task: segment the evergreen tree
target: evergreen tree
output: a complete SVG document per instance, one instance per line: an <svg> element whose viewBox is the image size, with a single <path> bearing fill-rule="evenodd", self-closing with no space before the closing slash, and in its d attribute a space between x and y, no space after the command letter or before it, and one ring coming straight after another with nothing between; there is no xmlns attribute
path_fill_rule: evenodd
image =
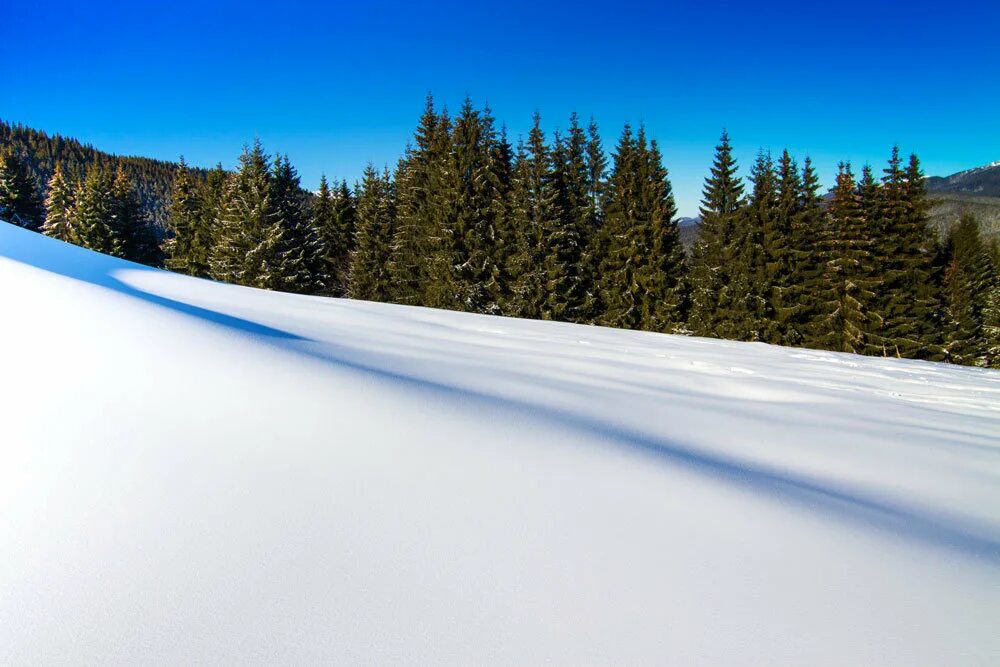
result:
<svg viewBox="0 0 1000 667"><path fill-rule="evenodd" d="M237 172L229 176L221 207L210 264L212 277L220 281L267 289L280 289L283 283L281 250L283 231L280 215L272 199L272 175L269 169L269 159L257 140L251 148L244 148Z"/></svg>
<svg viewBox="0 0 1000 667"><path fill-rule="evenodd" d="M542 258L542 289L541 318L575 322L580 319L582 309L586 301L585 287L580 278L580 263L583 252L582 225L579 216L582 211L580 196L585 196L585 191L578 187L577 177L568 148L557 132L547 161L545 177L547 190L552 196L550 214L542 217L541 241L542 245L538 253ZM538 148L545 150L544 143ZM534 152L535 148L533 141L531 147Z"/></svg>
<svg viewBox="0 0 1000 667"><path fill-rule="evenodd" d="M764 229L764 247L766 258L766 268L769 314L772 319L771 335L766 336L767 342L799 345L805 340L806 326L803 316L804 308L800 301L808 298L802 286L809 280L807 276L799 274L798 253L800 249L796 226L802 212L802 182L796 163L786 148L778 162L776 172L776 195L773 212L770 222Z"/></svg>
<svg viewBox="0 0 1000 667"><path fill-rule="evenodd" d="M387 171L380 175L370 163L365 170L358 197L357 208L357 245L352 257L349 291L351 298L375 301L388 301L392 295L393 283L389 269L395 212L393 187Z"/></svg>
<svg viewBox="0 0 1000 667"><path fill-rule="evenodd" d="M45 201L45 223L42 230L45 235L64 241L74 243L78 243L72 221L72 212L74 200L74 193L61 168L57 165L54 173L48 184L48 195Z"/></svg>
<svg viewBox="0 0 1000 667"><path fill-rule="evenodd" d="M942 291L945 321L945 350L948 360L960 364L985 366L989 359L989 343L984 326L989 304L990 292L994 290L996 283L995 270L986 245L982 242L977 221L968 213L964 213L958 224L949 231L945 249L945 266Z"/></svg>
<svg viewBox="0 0 1000 667"><path fill-rule="evenodd" d="M71 216L71 224L75 231L77 242L84 247L103 253L120 257L125 257L125 248L117 218L118 212L115 197L113 177L106 171L93 167L78 190Z"/></svg>
<svg viewBox="0 0 1000 667"><path fill-rule="evenodd" d="M883 321L879 341L884 355L925 358L936 358L940 354L937 342L939 300L934 288L933 263L933 242L927 223L927 200L919 164L914 155L905 170L895 146L882 180L878 225L879 239L879 264L884 281L878 309Z"/></svg>
<svg viewBox="0 0 1000 667"><path fill-rule="evenodd" d="M782 332L773 308L772 296L782 275L784 256L783 239L779 235L777 186L772 158L761 151L751 169L752 191L750 197L735 219L737 224L730 251L734 261L730 264L729 279L724 295L727 299L720 305L726 314L723 329L726 338L751 341L779 342ZM769 250L774 251L776 256L770 256ZM765 245L770 240L771 248Z"/></svg>
<svg viewBox="0 0 1000 667"><path fill-rule="evenodd" d="M795 212L791 216L791 278L787 297L777 305L777 314L784 319L787 344L802 344L821 347L825 330L820 305L820 295L824 292L826 264L828 259L828 226L818 177L808 156L804 161L795 204L788 203L789 191L795 187L793 177L784 172L779 184L782 206L785 211L794 207Z"/></svg>
<svg viewBox="0 0 1000 667"><path fill-rule="evenodd" d="M740 260L736 240L740 232L744 187L737 174L737 164L732 155L728 134L724 131L717 147L712 169L703 191L700 232L692 254L690 277L691 283L691 312L688 326L695 335L738 338L743 332L737 332L732 325L733 308L745 297L733 285L733 271Z"/></svg>
<svg viewBox="0 0 1000 667"><path fill-rule="evenodd" d="M869 249L871 244L863 211L862 195L867 185L873 183L870 170L866 168L861 189L857 187L850 165L841 163L838 169L837 181L829 206L829 231L826 238L826 255L828 259L824 273L825 290L819 301L821 317L817 340L820 346L830 350L862 353L871 345L871 331L874 325L874 316L868 311L875 297L873 273L873 258Z"/></svg>
<svg viewBox="0 0 1000 667"><path fill-rule="evenodd" d="M517 253L512 262L516 279L509 307L510 313L523 318L552 317L552 304L547 304L550 288L550 280L559 280L554 276L560 267L557 262L547 262L548 251L547 242L560 228L562 212L559 208L558 196L551 162L552 156L540 126L540 117L536 112L528 139L528 145L519 144L515 164L511 212L517 232Z"/></svg>
<svg viewBox="0 0 1000 667"><path fill-rule="evenodd" d="M42 205L34 183L21 156L9 147L0 152L0 220L4 220L28 229L37 230L41 227L43 215Z"/></svg>
<svg viewBox="0 0 1000 667"><path fill-rule="evenodd" d="M626 125L613 157L614 165L607 185L602 233L604 254L600 270L599 286L603 311L598 321L604 325L671 332L682 325L684 304L683 255L675 219L676 211L666 171L662 166L660 152L655 143L648 143L643 128L634 137L630 126Z"/></svg>
<svg viewBox="0 0 1000 667"><path fill-rule="evenodd" d="M306 214L304 196L297 173L287 155L275 158L272 173L271 200L282 232L278 250L280 266L280 289L289 292L309 294L322 292L326 288L327 278L324 258L326 253L320 235Z"/></svg>
<svg viewBox="0 0 1000 667"><path fill-rule="evenodd" d="M171 236L164 242L164 251L167 258L165 264L170 270L197 276L207 275L207 257L199 257L197 252L204 216L200 189L192 177L182 155L174 178L169 216L169 229Z"/></svg>
<svg viewBox="0 0 1000 667"><path fill-rule="evenodd" d="M162 260L157 237L152 225L147 219L133 183L123 167L118 165L112 184L112 193L114 209L114 221L115 233L121 240L121 248L122 256L131 261L153 266L160 266Z"/></svg>
<svg viewBox="0 0 1000 667"><path fill-rule="evenodd" d="M345 181L341 183L336 192L332 191L324 174L321 178L319 191L312 203L311 224L319 238L322 251L322 266L318 269L326 278L326 286L321 292L331 296L346 296L350 265L351 242L353 234L353 202ZM346 214L351 211L351 218Z"/></svg>

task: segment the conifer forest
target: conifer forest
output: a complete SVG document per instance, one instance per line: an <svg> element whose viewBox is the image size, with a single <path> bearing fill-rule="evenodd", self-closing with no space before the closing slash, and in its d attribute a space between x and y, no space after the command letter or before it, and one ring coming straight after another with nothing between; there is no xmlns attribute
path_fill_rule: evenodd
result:
<svg viewBox="0 0 1000 667"><path fill-rule="evenodd" d="M728 134L723 130L703 190L698 237L690 249L682 245L666 157L642 126L625 125L608 147L595 124L572 115L564 132L546 132L537 113L527 137L510 138L489 110L466 102L453 114L428 99L409 146L393 168L368 164L359 183L326 180L304 186L287 156L270 154L258 140L245 148L234 171L200 169L139 158L111 158L72 141L4 124L5 151L0 162L0 218L62 240L122 258L194 276L265 289L491 314L982 366L1000 367L1000 254L995 241L986 241L969 213L941 239L928 226L929 199L918 158L889 148L884 166L840 164L833 189L824 194L809 156L760 153L741 179Z"/></svg>

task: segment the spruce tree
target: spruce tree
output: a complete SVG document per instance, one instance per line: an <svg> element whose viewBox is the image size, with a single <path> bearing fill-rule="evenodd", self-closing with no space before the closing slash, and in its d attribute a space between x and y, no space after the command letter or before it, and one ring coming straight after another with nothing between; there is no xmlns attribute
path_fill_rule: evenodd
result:
<svg viewBox="0 0 1000 667"><path fill-rule="evenodd" d="M365 170L359 192L357 206L357 245L352 257L349 286L350 298L374 301L389 301L392 295L393 283L389 269L395 212L391 179L387 170L380 175L370 163Z"/></svg>
<svg viewBox="0 0 1000 667"><path fill-rule="evenodd" d="M872 330L876 323L870 308L876 296L873 257L870 251L871 243L863 210L862 195L865 185L859 191L850 165L841 163L838 168L837 180L828 209L829 225L825 250L827 261L824 273L825 290L818 301L821 316L817 332L817 341L821 347L836 351L863 353L872 343ZM871 181L870 171L866 167L864 181Z"/></svg>
<svg viewBox="0 0 1000 667"><path fill-rule="evenodd" d="M22 157L10 147L0 151L0 219L31 230L39 230L43 221L43 208L33 180Z"/></svg>
<svg viewBox="0 0 1000 667"><path fill-rule="evenodd" d="M734 261L729 265L729 279L720 306L726 315L722 331L727 339L772 342L780 342L782 332L773 308L772 293L777 287L775 283L782 279L784 256L783 239L778 226L778 209L777 186L773 163L770 155L760 152L751 170L752 191L743 209L739 212L730 251Z"/></svg>
<svg viewBox="0 0 1000 667"><path fill-rule="evenodd" d="M162 266L162 257L156 231L143 209L134 184L123 167L119 165L116 170L112 186L112 193L114 204L114 224L122 243L122 256L129 260L151 266Z"/></svg>
<svg viewBox="0 0 1000 667"><path fill-rule="evenodd" d="M690 277L691 283L691 310L688 327L696 336L737 337L732 324L733 306L745 297L732 288L734 269L740 260L735 242L740 232L744 187L737 174L737 164L733 156L727 132L723 131L715 156L710 176L706 180L703 192L700 232L692 254Z"/></svg>
<svg viewBox="0 0 1000 667"><path fill-rule="evenodd" d="M806 324L803 314L805 308L802 302L808 299L803 286L809 280L805 273L800 274L798 231L796 227L802 213L802 181L795 161L786 148L779 159L776 170L776 194L775 205L770 222L764 229L764 242L769 310L775 335L766 337L767 342L795 345L802 344L806 336Z"/></svg>
<svg viewBox="0 0 1000 667"><path fill-rule="evenodd" d="M810 158L806 157L803 164L796 212L791 221L792 273L791 290L787 300L786 336L790 344L802 344L814 347L821 347L825 332L819 300L825 288L824 276L828 259L828 243L829 227L818 178Z"/></svg>
<svg viewBox="0 0 1000 667"><path fill-rule="evenodd" d="M540 249L543 293L540 314L542 318L566 321L579 321L586 298L585 288L580 275L580 265L583 252L582 225L579 216L582 211L580 195L585 196L585 191L578 187L577 176L568 147L557 132L548 159L542 161L548 163L544 177L547 181L546 186L552 197L552 204L549 215L542 217L541 241L543 245Z"/></svg>
<svg viewBox="0 0 1000 667"><path fill-rule="evenodd" d="M64 176L61 166L57 164L53 175L48 184L48 195L45 201L45 223L42 230L45 235L64 241L74 243L78 243L72 221L72 212L74 201L74 194L70 184Z"/></svg>
<svg viewBox="0 0 1000 667"><path fill-rule="evenodd" d="M949 230L945 248L945 268L943 276L943 301L945 336L945 352L948 360L958 364L985 366L989 359L989 341L984 326L989 304L990 292L995 288L996 280L993 264L986 245L982 242L977 221L968 213L964 213L957 225Z"/></svg>
<svg viewBox="0 0 1000 667"><path fill-rule="evenodd" d="M306 214L304 196L298 175L286 154L275 158L272 170L271 198L281 230L281 237L278 251L280 267L280 290L305 294L322 293L328 280L324 258L326 253L320 235Z"/></svg>
<svg viewBox="0 0 1000 667"><path fill-rule="evenodd" d="M319 238L322 251L322 267L319 269L325 277L327 283L320 293L338 297L346 295L350 263L350 230L346 229L344 212L341 202L346 201L350 204L350 193L344 182L337 192L332 191L324 174L321 178L319 190L312 203L311 216L311 224Z"/></svg>
<svg viewBox="0 0 1000 667"><path fill-rule="evenodd" d="M118 223L118 210L114 189L114 180L110 173L93 166L88 172L86 177L76 196L71 216L71 223L75 231L77 241L82 246L102 253L120 257L125 257L125 246Z"/></svg>
<svg viewBox="0 0 1000 667"><path fill-rule="evenodd" d="M240 158L237 172L229 176L221 207L210 264L212 277L220 281L267 289L281 289L283 282L281 254L283 229L279 212L272 199L272 175L269 168L269 159L257 140L251 148L245 148Z"/></svg>
<svg viewBox="0 0 1000 667"><path fill-rule="evenodd" d="M603 310L597 322L610 326L672 332L682 325L684 304L683 255L675 219L676 211L670 186L657 144L647 142L643 127L634 137L630 126L626 124L616 149L612 171L606 188L602 246L604 251L600 268L599 289Z"/></svg>
<svg viewBox="0 0 1000 667"><path fill-rule="evenodd" d="M938 359L940 352L937 337L939 300L934 288L933 261L933 240L927 225L927 200L919 164L913 155L907 169L902 166L897 147L894 147L882 180L880 204L875 228L879 234L879 262L884 282L878 307L883 323L879 336L882 355Z"/></svg>
<svg viewBox="0 0 1000 667"><path fill-rule="evenodd" d="M396 173L397 218L390 265L394 283L393 298L395 302L416 305L424 302L431 278L430 258L433 252L434 224L432 179L440 176L440 171L447 156L447 144L442 141L438 134L447 130L435 108L432 96L428 95L414 135L414 144L408 147Z"/></svg>
<svg viewBox="0 0 1000 667"><path fill-rule="evenodd" d="M202 224L204 216L200 189L192 177L182 155L174 178L169 215L168 229L171 235L164 243L165 263L170 270L197 276L207 275L207 258L197 256L198 237L202 232Z"/></svg>
<svg viewBox="0 0 1000 667"><path fill-rule="evenodd" d="M509 307L510 314L524 318L551 317L553 304L547 303L550 291L550 281L561 268L558 262L547 262L548 251L547 240L559 230L562 217L551 163L552 156L540 126L540 117L536 112L526 146L519 144L516 155L513 191L511 197L511 214L517 233L517 252L512 262L516 279Z"/></svg>

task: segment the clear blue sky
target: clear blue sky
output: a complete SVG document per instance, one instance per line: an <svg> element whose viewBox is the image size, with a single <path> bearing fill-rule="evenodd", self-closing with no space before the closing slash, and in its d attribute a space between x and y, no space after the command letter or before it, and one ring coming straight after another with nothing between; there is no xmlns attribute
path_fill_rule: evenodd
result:
<svg viewBox="0 0 1000 667"><path fill-rule="evenodd" d="M193 165L233 164L243 144L259 136L270 151L287 152L310 188L322 174L354 181L367 161L393 165L411 135L427 92L455 109L467 93L478 105L487 101L514 136L525 132L536 109L548 130L565 124L571 110L597 120L609 150L626 120L641 123L661 142L682 215L694 215L717 136L727 126L745 167L759 148L811 154L827 184L839 159L881 165L893 142L921 156L928 174L943 174L1000 159L1000 2L992 0L959 3L910 1L817 3L717 2L467 2L239 2L7 2L0 25L0 118L71 136L112 152L175 159L182 152Z"/></svg>

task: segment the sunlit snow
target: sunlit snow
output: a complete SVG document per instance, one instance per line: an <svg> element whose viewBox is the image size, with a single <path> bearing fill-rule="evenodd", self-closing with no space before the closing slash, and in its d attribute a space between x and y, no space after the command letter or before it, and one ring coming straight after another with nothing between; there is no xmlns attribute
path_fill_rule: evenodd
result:
<svg viewBox="0 0 1000 667"><path fill-rule="evenodd" d="M1000 665L1000 371L264 292L189 278L112 259L0 223L0 663L6 664L265 663L925 665Z"/></svg>

